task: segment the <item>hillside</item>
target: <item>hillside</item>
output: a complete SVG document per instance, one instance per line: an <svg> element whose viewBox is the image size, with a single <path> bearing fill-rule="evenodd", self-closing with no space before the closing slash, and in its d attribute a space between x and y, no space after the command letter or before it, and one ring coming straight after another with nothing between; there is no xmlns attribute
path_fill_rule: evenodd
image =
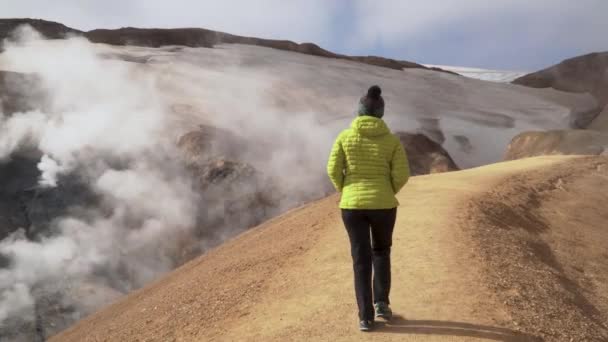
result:
<svg viewBox="0 0 608 342"><path fill-rule="evenodd" d="M599 124L593 122L603 109L608 103L608 78L606 77L608 70L608 52L600 52L598 53L593 53L568 59L558 64L539 71L522 76L513 81L514 84L537 88L552 88L564 91L578 93L588 93L593 95L596 99L598 103L597 107L573 122L576 128L585 128Z"/></svg>
<svg viewBox="0 0 608 342"><path fill-rule="evenodd" d="M0 21L0 41L1 41L7 38L13 38L12 35L15 29L23 25L28 25L40 32L46 37L50 39L62 39L71 34L75 35L83 33L81 31L70 28L62 24L54 22L38 19L30 19L22 18L6 19L2 18Z"/></svg>
<svg viewBox="0 0 608 342"><path fill-rule="evenodd" d="M564 129L595 105L593 96L489 82L418 68L392 68L247 44L219 44L212 47L111 45L91 42L81 36L64 39L42 40L24 30L22 35L4 41L0 65L0 110L0 174L5 175L0 197L0 325L0 339L31 341L55 334L117 298L143 286L241 232L283 212L327 195L331 188L325 172L325 158L337 134L351 123L360 96L372 84L381 84L387 104L386 121L400 135L412 158L413 173L439 172L472 167L499 161L513 135L530 130ZM145 39L167 37L148 30L134 31ZM190 40L187 32L176 37Z"/></svg>
<svg viewBox="0 0 608 342"><path fill-rule="evenodd" d="M218 44L213 48L176 46L152 47L89 44L74 39L61 41L50 41L32 46L13 49L13 60L0 53L0 70L28 73L46 73L53 78L46 87L53 90L59 82L67 88L76 81L86 83L84 79L75 80L55 75L56 70L41 70L42 66L29 61L30 56L47 55L70 62L60 69L67 75L71 75L70 65L84 67L83 57L96 56L103 60L90 61L105 68L110 66L127 70L122 77L122 82L135 75L153 78L159 98L166 105L172 125L168 134L178 137L201 124L219 127L240 135L253 127L243 123L251 118L251 112L264 113L266 122L273 123L288 119L287 125L293 132L279 132L269 127L263 132L255 132L254 139L266 139L270 134L279 140L289 140L287 135L299 135L299 141L315 150L310 155L324 154L335 135L350 122L362 91L372 84L381 84L387 104L387 120L393 130L412 133L422 133L443 147L459 167L466 168L499 161L512 137L525 131L568 128L597 107L593 97L587 94L574 94L548 89L536 89L479 80L417 68L385 68L344 59L328 58L259 46L239 44ZM306 130L317 133L313 144L307 138L309 134ZM187 34L177 35L181 39L189 39ZM257 154L252 162L259 162ZM265 129L254 125L257 131Z"/></svg>
<svg viewBox="0 0 608 342"><path fill-rule="evenodd" d="M608 106L604 108L604 109L596 118L589 127L590 130L594 130L603 132L608 133Z"/></svg>
<svg viewBox="0 0 608 342"><path fill-rule="evenodd" d="M505 160L512 160L545 155L608 155L608 135L602 132L591 130L550 130L548 131L535 131L522 133L514 137L512 141L507 148L505 156Z"/></svg>
<svg viewBox="0 0 608 342"><path fill-rule="evenodd" d="M322 57L349 60L377 66L399 70L406 68L417 68L454 73L435 67L428 67L412 62L375 56L348 56L334 53L324 49L313 43L297 43L287 40L276 40L241 36L200 28L174 28L170 29L148 28L137 28L129 27L117 29L97 29L86 32L71 28L59 23L44 20L23 18L24 19L0 19L0 41L10 36L15 29L22 25L30 25L44 36L51 39L62 39L70 35L82 35L92 42L123 46L142 46L147 47L180 46L212 48L220 44L239 44L260 46Z"/></svg>
<svg viewBox="0 0 608 342"><path fill-rule="evenodd" d="M393 308L399 316L373 333L373 338L388 341L416 340L435 341L605 341L608 337L608 267L605 243L608 236L605 226L608 214L603 207L608 195L596 190L608 186L608 159L601 157L544 157L498 164L464 171L414 178L398 196L401 202L393 249ZM319 340L349 341L366 340L371 336L357 332L349 251L337 208L338 196L332 196L287 213L239 236L144 288L131 294L51 339L57 341L171 341L256 340L260 341Z"/></svg>
<svg viewBox="0 0 608 342"><path fill-rule="evenodd" d="M608 65L608 52L601 52L599 53L593 53L568 59L558 64L542 70L521 77L513 81L513 83L537 88L552 88L570 92L587 92L593 94L603 106L608 103L608 81L605 76Z"/></svg>

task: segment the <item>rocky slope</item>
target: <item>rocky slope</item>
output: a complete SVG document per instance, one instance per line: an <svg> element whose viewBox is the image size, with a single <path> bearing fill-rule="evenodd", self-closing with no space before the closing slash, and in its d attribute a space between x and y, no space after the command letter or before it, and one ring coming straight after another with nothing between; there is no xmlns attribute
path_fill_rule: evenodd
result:
<svg viewBox="0 0 608 342"><path fill-rule="evenodd" d="M382 323L372 337L383 340L470 341L605 341L608 337L608 269L605 250L607 213L602 206L607 194L596 189L608 187L608 159L600 157L543 157L493 165L471 170L413 178L399 196L402 205L399 210L393 245L393 276L392 305L397 317L388 323ZM243 234L97 313L55 337L51 341L177 340L186 341L215 340L322 340L351 341L366 340L370 337L357 331L354 297L352 293L352 271L347 239L337 209L338 196L333 196L292 211Z"/></svg>
<svg viewBox="0 0 608 342"><path fill-rule="evenodd" d="M158 77L163 99L169 102L182 132L201 122L229 129L241 124L228 117L237 117L239 122L246 111L224 95L231 92L249 100L253 94L259 94L257 103L246 104L277 118L283 112L314 113L317 122L335 132L339 126L347 125L361 92L372 84L382 84L391 114L386 118L395 130L423 133L444 147L458 165L465 168L497 161L514 135L529 130L566 128L588 116L597 107L591 97L583 94L569 94L553 90L524 88L506 84L497 84L414 68L377 68L374 61L371 65L334 58L320 58L325 53L300 54L291 52L300 49L291 42L285 51L261 47L274 45L274 41L265 41L259 46L241 45L250 40L256 45L257 39L218 34L232 44L219 44L213 49L172 46L157 48L95 45L100 57L132 64L132 69ZM131 29L126 29L124 35L118 31L100 31L101 36L116 37L129 37ZM141 33L144 40L155 37L150 31L133 29L137 36ZM167 33L169 41L174 36L189 40L190 34ZM484 143L490 137L496 144ZM10 70L28 72L27 68ZM126 38L115 44L131 41ZM219 71L224 77L216 79Z"/></svg>
<svg viewBox="0 0 608 342"><path fill-rule="evenodd" d="M505 160L512 160L544 155L604 155L608 154L608 135L600 132L589 130L560 130L558 131L527 132L517 135L509 145L505 156Z"/></svg>
<svg viewBox="0 0 608 342"><path fill-rule="evenodd" d="M297 43L286 40L275 40L241 36L198 28L168 29L121 28L116 30L99 29L90 31L84 34L91 42L115 45L133 45L151 47L160 47L170 45L176 45L192 47L206 47L210 48L220 44L239 44L259 46L322 57L348 60L399 70L407 68L418 68L427 69L427 67L416 63L375 56L348 56L334 53L324 49L313 43ZM431 70L448 72L440 68L430 67Z"/></svg>
<svg viewBox="0 0 608 342"><path fill-rule="evenodd" d="M555 89L571 92L587 92L593 94L603 106L608 103L608 52L590 54L568 59L556 65L540 71L523 76L513 81L513 83L537 88L546 88L551 87Z"/></svg>
<svg viewBox="0 0 608 342"><path fill-rule="evenodd" d="M608 106L606 106L600 114L594 120L588 128L591 130L599 131L601 132L608 133Z"/></svg>
<svg viewBox="0 0 608 342"><path fill-rule="evenodd" d="M607 135L606 115L608 100L608 52L590 54L569 59L549 68L518 78L513 83L536 88L552 88L575 93L588 93L593 95L598 103L597 107L590 110L572 121L572 126L579 129L588 128L590 131L578 130L554 130L543 132L536 131L523 133L516 136L509 145L505 158L508 160L548 154L588 154L595 155L604 153L607 146Z"/></svg>
<svg viewBox="0 0 608 342"><path fill-rule="evenodd" d="M333 53L324 49L313 43L297 43L286 40L275 40L241 36L199 28L181 28L175 29L135 28L131 27L116 29L98 29L85 32L70 28L62 24L43 20L29 19L0 19L0 41L10 36L14 29L22 25L30 25L46 37L52 39L58 39L65 38L68 34L84 36L92 42L114 45L130 45L152 47L173 46L204 47L211 48L220 44L237 44L254 45L316 56L348 60L399 70L406 68L418 68L449 72L436 67L426 67L417 63L374 56L349 56Z"/></svg>
<svg viewBox="0 0 608 342"><path fill-rule="evenodd" d="M602 52L600 53L594 53L573 58L564 61L556 65L540 71L523 76L513 81L513 83L530 87L539 88L552 88L569 92L582 93L590 93L597 99L598 103L597 109L591 111L583 118L574 123L577 128L585 128L589 126L596 117L608 103L608 52Z"/></svg>

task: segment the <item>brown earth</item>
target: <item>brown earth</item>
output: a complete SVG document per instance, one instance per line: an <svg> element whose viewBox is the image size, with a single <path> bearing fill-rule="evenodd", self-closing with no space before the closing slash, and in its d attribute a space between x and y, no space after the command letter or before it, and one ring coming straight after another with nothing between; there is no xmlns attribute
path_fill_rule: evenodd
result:
<svg viewBox="0 0 608 342"><path fill-rule="evenodd" d="M608 154L608 134L601 132L590 130L555 130L551 131L526 132L516 136L507 147L507 151L505 156L505 160L512 160L545 155L595 155Z"/></svg>
<svg viewBox="0 0 608 342"><path fill-rule="evenodd" d="M374 333L364 334L357 331L351 264L347 239L337 208L338 196L333 196L291 211L237 237L142 289L127 296L51 339L55 341L283 341L296 340L353 341L374 339L386 341L420 340L435 341L604 341L608 338L608 256L606 249L608 213L602 204L608 199L605 189L608 185L608 157L560 157L528 159L457 172L415 177L398 196L401 203L394 237L392 306L397 316L391 322L381 323Z"/></svg>
<svg viewBox="0 0 608 342"><path fill-rule="evenodd" d="M602 52L600 53L593 53L569 59L543 70L523 76L513 81L513 83L530 87L539 88L552 88L563 91L579 93L590 93L596 98L599 104L597 109L587 115L588 119L578 124L578 128L586 128L608 102L608 52Z"/></svg>
<svg viewBox="0 0 608 342"><path fill-rule="evenodd" d="M600 114L596 117L588 128L591 130L600 131L608 134L608 106L606 106Z"/></svg>
<svg viewBox="0 0 608 342"><path fill-rule="evenodd" d="M192 47L204 47L211 48L218 44L242 44L259 46L294 52L323 57L349 60L377 66L400 70L406 68L416 68L440 71L455 74L438 68L428 68L418 63L375 56L348 56L334 53L324 49L313 43L297 43L287 40L278 40L239 36L227 33L198 28L181 28L169 29L147 28L137 28L129 27L117 29L98 29L84 32L67 27L59 23L35 19L0 19L0 41L10 36L14 29L25 24L29 24L46 37L53 39L65 38L68 34L83 35L92 42L114 45L130 45L152 47L158 47L170 45L178 45Z"/></svg>
<svg viewBox="0 0 608 342"><path fill-rule="evenodd" d="M470 202L467 212L469 226L474 228L473 236L478 247L490 288L509 309L513 322L531 334L543 337L547 341L608 341L608 252L606 248L608 212L603 204L608 197L602 189L608 189L608 158L589 157L583 158L578 157L553 165L550 170L537 169L510 175L484 194Z"/></svg>

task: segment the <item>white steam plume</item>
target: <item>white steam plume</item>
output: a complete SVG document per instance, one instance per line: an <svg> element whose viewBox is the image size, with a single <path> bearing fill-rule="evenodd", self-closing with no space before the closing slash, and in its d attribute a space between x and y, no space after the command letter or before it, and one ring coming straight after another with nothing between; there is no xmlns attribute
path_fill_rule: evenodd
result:
<svg viewBox="0 0 608 342"><path fill-rule="evenodd" d="M77 172L91 187L100 200L100 204L82 203L82 208L51 223L53 234L46 235L35 241L28 240L22 229L0 242L0 254L9 257L9 267L0 268L0 324L9 317L34 317L33 289L64 282L74 290L86 282L93 282L105 273L103 283L124 292L140 286L175 267L176 240L195 227L197 197L187 173L178 165L173 139L165 133L165 104L161 101L153 78L119 62L98 58L93 45L81 38L73 38L63 41L40 40L30 29L22 29L17 42L5 42L0 65L11 70L32 72L37 75L49 98L48 109L0 117L0 162L6 162L13 154L23 148L37 149L43 155L37 166L41 173L39 186L54 187L61 183L61 177ZM117 269L125 274L117 275Z"/></svg>
<svg viewBox="0 0 608 342"><path fill-rule="evenodd" d="M201 195L194 185L195 181L179 161L175 143L176 118L169 116L168 96L159 90L175 87L182 98L190 102L202 101L200 108L211 114L207 122L241 135L249 144L237 157L238 161L250 163L263 172L284 195L271 213L283 210L323 194L329 188L323 165L337 129L319 125L318 115L305 106L296 109L278 105L267 94L280 83L280 78L244 67L211 72L179 64L163 70L161 65L144 66L98 57L100 48L79 37L58 41L41 40L27 30L21 30L21 39L14 43L5 43L0 65L11 70L37 74L48 96L43 110L14 114L0 120L0 161L25 148L36 148L42 156L37 165L40 172L39 187L44 188L61 187L64 180L75 175L83 179L99 198L99 203L83 203L51 223L52 233L31 241L22 229L0 243L0 257L5 254L11 260L8 268L0 268L0 312L5 318L35 316L35 301L42 288L52 283L68 297L91 284L101 293L125 293L146 283L176 266L176 259L181 261L184 241L199 243L203 249L237 232L240 226L267 216L247 207L238 209L240 217L222 230L212 232L210 241L197 241L201 216L218 217L225 216L223 204L201 203L201 198L224 196L223 189L215 189ZM77 309L84 314L98 308L105 300L84 297L76 300ZM170 84L172 72L182 72L192 78L192 88L182 77L177 85ZM255 191L256 184L246 184L240 191ZM315 95L308 94L304 103ZM300 93L291 91L289 96Z"/></svg>

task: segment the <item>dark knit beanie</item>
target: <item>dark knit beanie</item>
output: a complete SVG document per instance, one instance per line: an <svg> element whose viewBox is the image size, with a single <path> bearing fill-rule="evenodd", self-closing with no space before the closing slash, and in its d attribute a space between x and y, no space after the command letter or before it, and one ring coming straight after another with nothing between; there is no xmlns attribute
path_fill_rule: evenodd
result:
<svg viewBox="0 0 608 342"><path fill-rule="evenodd" d="M381 89L379 86L375 85L368 89L367 94L360 99L359 106L358 115L361 116L365 115L372 116L379 118L382 118L384 114L384 101L381 95Z"/></svg>

